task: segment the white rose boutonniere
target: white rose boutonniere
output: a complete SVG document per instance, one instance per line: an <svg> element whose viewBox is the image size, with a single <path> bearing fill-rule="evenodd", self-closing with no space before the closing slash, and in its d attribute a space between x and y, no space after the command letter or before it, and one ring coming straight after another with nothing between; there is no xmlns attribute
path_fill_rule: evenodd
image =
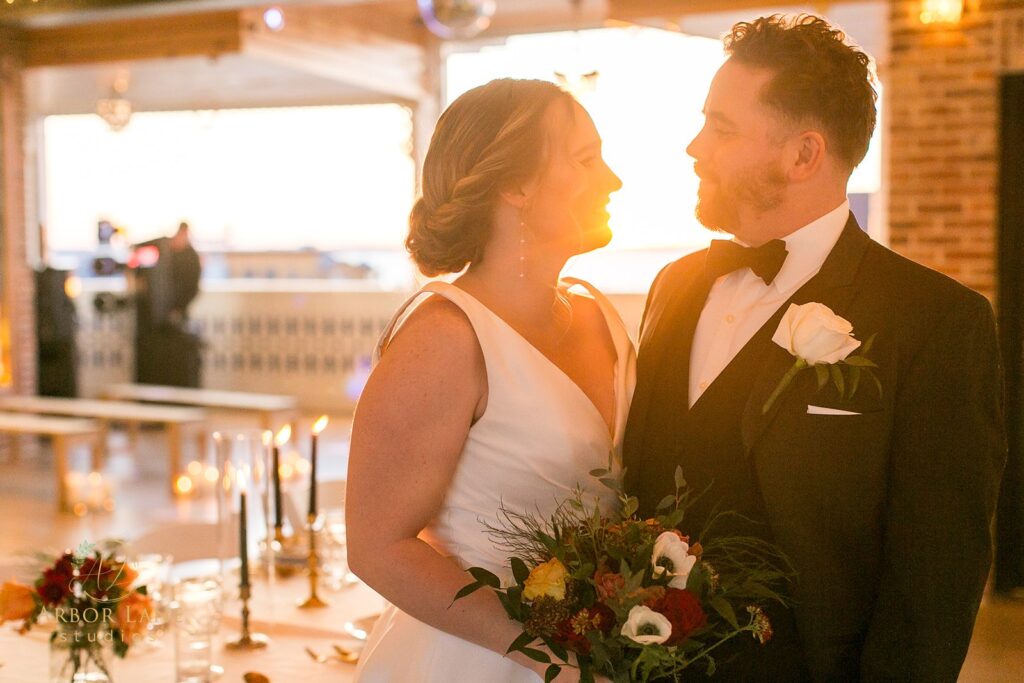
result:
<svg viewBox="0 0 1024 683"><path fill-rule="evenodd" d="M811 302L804 305L791 304L783 316L773 337L772 341L792 354L797 359L763 406L762 413L767 413L773 404L799 373L805 369L813 367L817 374L819 391L831 380L842 398L852 397L858 388L862 372L871 377L881 394L881 385L871 369L878 366L866 357L874 339L874 335L864 343L854 338L852 324L821 303ZM849 367L848 377L844 377L841 365ZM859 355L851 355L856 349L860 349Z"/></svg>

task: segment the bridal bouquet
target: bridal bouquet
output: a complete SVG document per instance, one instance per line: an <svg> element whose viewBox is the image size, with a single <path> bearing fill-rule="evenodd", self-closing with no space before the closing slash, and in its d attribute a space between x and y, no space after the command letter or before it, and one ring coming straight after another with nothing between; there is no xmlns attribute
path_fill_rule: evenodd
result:
<svg viewBox="0 0 1024 683"><path fill-rule="evenodd" d="M590 472L617 492L621 506L615 514L600 510L597 501L589 502L580 487L546 519L501 509L499 526L488 525L487 531L498 545L509 551L514 584L503 586L497 575L477 566L467 570L475 580L456 595L456 600L484 587L494 591L511 618L523 625L522 634L507 648L549 665L544 681L555 680L564 665L578 667L584 683L601 674L617 682L675 679L685 669L700 666L710 676L716 671L716 649L736 637L751 637L763 644L772 637L772 627L762 607L769 601L786 602L777 589L792 576L785 559L775 547L755 537L708 535L698 541L679 530L690 496L680 469L676 468L674 493L661 501L653 518L637 519L638 499L623 495L620 482L603 469Z"/></svg>

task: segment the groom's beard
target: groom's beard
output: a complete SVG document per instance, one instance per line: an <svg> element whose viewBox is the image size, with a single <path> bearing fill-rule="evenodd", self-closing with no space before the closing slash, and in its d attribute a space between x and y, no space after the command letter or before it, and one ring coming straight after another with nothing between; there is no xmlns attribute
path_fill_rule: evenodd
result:
<svg viewBox="0 0 1024 683"><path fill-rule="evenodd" d="M702 179L698 191L698 200L695 213L699 222L710 230L733 234L740 228L740 207L749 207L755 215L776 208L783 202L787 182L785 176L771 161L748 169L728 180L714 174L701 173Z"/></svg>

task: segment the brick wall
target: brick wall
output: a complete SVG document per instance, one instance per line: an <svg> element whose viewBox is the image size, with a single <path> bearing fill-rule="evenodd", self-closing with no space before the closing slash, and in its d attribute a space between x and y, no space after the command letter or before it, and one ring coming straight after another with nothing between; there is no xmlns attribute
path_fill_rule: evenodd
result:
<svg viewBox="0 0 1024 683"><path fill-rule="evenodd" d="M10 323L11 353L13 376L13 390L19 393L34 393L36 384L36 353L34 307L34 279L26 258L26 237L24 167L24 101L19 36L13 32L0 31L0 237L3 241L2 258L0 270L3 311Z"/></svg>
<svg viewBox="0 0 1024 683"><path fill-rule="evenodd" d="M963 20L956 26L927 26L920 22L921 0L894 0L891 5L891 49L889 62L879 70L886 89L889 233L892 248L919 262L943 272L994 300L996 289L996 245L998 134L998 80L1003 58L999 50L999 28L1003 19L1024 9L1024 0L968 0Z"/></svg>

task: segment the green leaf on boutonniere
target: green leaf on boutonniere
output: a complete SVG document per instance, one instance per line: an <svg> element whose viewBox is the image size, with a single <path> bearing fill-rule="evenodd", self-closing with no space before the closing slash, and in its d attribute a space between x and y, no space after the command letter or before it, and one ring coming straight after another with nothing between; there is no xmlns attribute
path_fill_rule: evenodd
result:
<svg viewBox="0 0 1024 683"><path fill-rule="evenodd" d="M675 487L677 491L686 488L686 483L681 466L677 465L674 472L674 481Z"/></svg>
<svg viewBox="0 0 1024 683"><path fill-rule="evenodd" d="M827 383L829 379L829 373L828 366L823 364L813 366L817 375L818 388L819 392Z"/></svg>
<svg viewBox="0 0 1024 683"><path fill-rule="evenodd" d="M852 398L855 394L859 385L861 374L861 367L855 365L850 367L850 375L849 379L850 381L849 396Z"/></svg>
<svg viewBox="0 0 1024 683"><path fill-rule="evenodd" d="M862 356L851 356L841 362L847 365L861 367L878 367L874 362L869 359Z"/></svg>
<svg viewBox="0 0 1024 683"><path fill-rule="evenodd" d="M834 364L829 366L833 382L841 398L845 398L845 392L844 379L841 371L838 365Z"/></svg>
<svg viewBox="0 0 1024 683"><path fill-rule="evenodd" d="M872 346L877 335L877 331L876 333L872 334L859 349L860 353L859 355L864 356L869 352Z"/></svg>

